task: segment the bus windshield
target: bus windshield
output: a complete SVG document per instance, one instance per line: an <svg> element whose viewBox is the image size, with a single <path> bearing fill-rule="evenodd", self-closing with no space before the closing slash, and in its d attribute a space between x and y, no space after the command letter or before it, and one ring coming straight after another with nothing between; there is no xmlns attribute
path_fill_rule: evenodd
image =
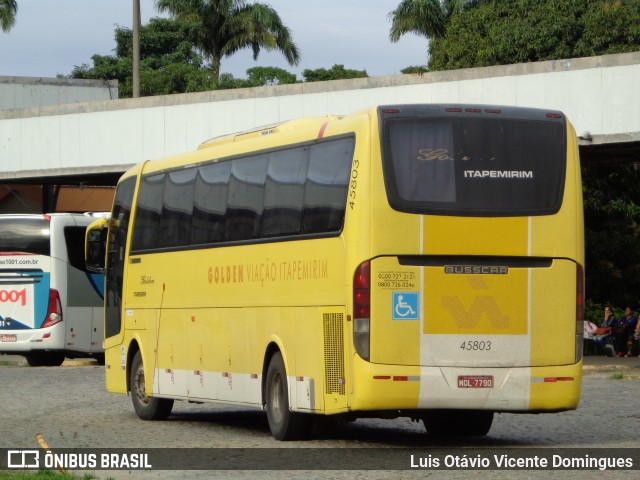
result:
<svg viewBox="0 0 640 480"><path fill-rule="evenodd" d="M392 207L398 211L442 215L477 216L512 216L553 214L559 210L563 191L566 149L565 132L566 128L562 119L536 118L490 117L486 115L459 114L455 117L388 117L383 120L383 158L388 196Z"/></svg>
<svg viewBox="0 0 640 480"><path fill-rule="evenodd" d="M2 227L0 230L0 251L5 252L17 252L43 255L50 256L50 243L49 238L50 223L44 218L9 218L0 219Z"/></svg>

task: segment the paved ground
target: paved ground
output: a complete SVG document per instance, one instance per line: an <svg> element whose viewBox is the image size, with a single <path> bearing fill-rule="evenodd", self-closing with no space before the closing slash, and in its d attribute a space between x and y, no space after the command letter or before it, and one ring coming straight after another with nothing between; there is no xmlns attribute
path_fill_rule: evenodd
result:
<svg viewBox="0 0 640 480"><path fill-rule="evenodd" d="M583 369L584 373L599 372L606 372L610 371L613 373L617 372L621 373L626 377L636 377L640 380L640 357L608 357L604 355L585 355L583 363ZM4 365L27 366L26 361L24 357L17 355L4 355L0 354L0 365ZM66 359L62 366L70 366L97 365L94 359Z"/></svg>

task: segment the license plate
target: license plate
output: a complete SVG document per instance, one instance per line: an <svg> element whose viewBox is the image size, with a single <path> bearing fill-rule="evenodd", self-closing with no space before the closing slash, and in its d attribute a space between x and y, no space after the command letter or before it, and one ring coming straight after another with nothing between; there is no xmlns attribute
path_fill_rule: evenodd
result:
<svg viewBox="0 0 640 480"><path fill-rule="evenodd" d="M17 340L17 335L15 334L0 334L0 342L16 342Z"/></svg>
<svg viewBox="0 0 640 480"><path fill-rule="evenodd" d="M466 375L464 376L458 376L458 388L493 388L494 384L494 377L487 375Z"/></svg>

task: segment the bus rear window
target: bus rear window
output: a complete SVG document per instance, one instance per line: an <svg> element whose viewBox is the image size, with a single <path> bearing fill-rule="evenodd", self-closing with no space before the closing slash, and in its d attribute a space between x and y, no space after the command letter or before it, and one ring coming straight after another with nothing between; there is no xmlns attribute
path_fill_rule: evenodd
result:
<svg viewBox="0 0 640 480"><path fill-rule="evenodd" d="M0 252L15 252L36 254L50 256L50 222L43 218L33 218L5 217L0 219Z"/></svg>
<svg viewBox="0 0 640 480"><path fill-rule="evenodd" d="M384 120L382 136L385 182L390 203L394 209L405 212L444 215L473 216L512 216L553 214L560 208L563 191L566 160L565 120L502 118L463 116L456 117L388 118Z"/></svg>

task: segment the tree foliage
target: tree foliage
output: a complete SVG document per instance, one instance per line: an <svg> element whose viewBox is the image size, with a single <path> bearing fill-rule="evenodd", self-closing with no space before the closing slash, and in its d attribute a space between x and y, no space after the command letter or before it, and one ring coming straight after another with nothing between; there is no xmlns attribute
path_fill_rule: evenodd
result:
<svg viewBox="0 0 640 480"><path fill-rule="evenodd" d="M396 9L389 13L389 18L392 23L390 34L390 41L397 42L403 34L413 33L430 38L440 38L445 36L447 32L447 25L453 14L459 12L468 4L475 4L478 0L473 1L467 0L402 0Z"/></svg>
<svg viewBox="0 0 640 480"><path fill-rule="evenodd" d="M368 77L366 70L361 70L347 69L341 64L335 64L329 69L321 68L312 70L310 69L305 69L302 73L303 78L307 82L327 81L332 80L347 79Z"/></svg>
<svg viewBox="0 0 640 480"><path fill-rule="evenodd" d="M591 165L583 168L584 209L585 213L586 287L588 297L598 303L611 303L619 307L629 305L636 308L640 290L640 188L640 171L635 164Z"/></svg>
<svg viewBox="0 0 640 480"><path fill-rule="evenodd" d="M451 16L446 26L446 35L432 38L429 47L429 69L436 70L467 68L589 56L640 50L640 1L625 0L491 0L483 2L477 2Z"/></svg>
<svg viewBox="0 0 640 480"><path fill-rule="evenodd" d="M257 59L261 49L278 50L284 55L290 65L298 65L301 53L293 42L290 31L282 22L278 14L270 5L261 3L248 3L244 0L155 0L155 5L160 12L168 12L175 18L189 24L196 34L194 40L198 48L210 63L214 85L218 83L221 62L224 57L230 56L245 48L250 48L253 52L253 58Z"/></svg>
<svg viewBox="0 0 640 480"><path fill-rule="evenodd" d="M18 9L16 0L0 0L0 29L4 32L8 32L15 24L15 19Z"/></svg>
<svg viewBox="0 0 640 480"><path fill-rule="evenodd" d="M296 75L278 67L253 67L246 70L247 75L247 79L238 79L233 77L233 75L225 73L221 74L218 86L219 89L248 88L254 87L280 85L297 83L297 79Z"/></svg>
<svg viewBox="0 0 640 480"><path fill-rule="evenodd" d="M140 32L141 72L141 95L155 95L199 91L211 88L212 83L210 71L203 68L203 59L197 52L193 39L194 33L190 25L179 21L161 18L152 18L148 24L142 27ZM120 97L131 97L132 91L132 30L125 27L116 27L115 32L116 47L114 56L92 55L93 66L85 64L75 67L69 75L73 78L98 79L118 79Z"/></svg>

